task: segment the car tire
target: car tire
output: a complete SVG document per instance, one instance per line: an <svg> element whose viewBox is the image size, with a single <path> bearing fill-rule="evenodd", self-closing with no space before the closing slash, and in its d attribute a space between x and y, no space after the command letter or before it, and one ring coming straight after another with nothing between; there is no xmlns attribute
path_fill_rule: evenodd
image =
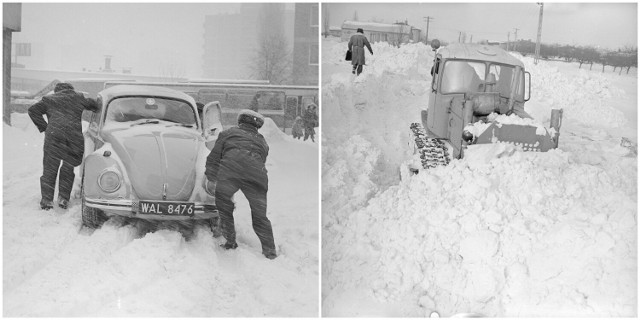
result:
<svg viewBox="0 0 640 320"><path fill-rule="evenodd" d="M85 202L84 192L82 192L82 225L87 227L91 229L96 229L101 227L108 218L100 209L88 207Z"/></svg>

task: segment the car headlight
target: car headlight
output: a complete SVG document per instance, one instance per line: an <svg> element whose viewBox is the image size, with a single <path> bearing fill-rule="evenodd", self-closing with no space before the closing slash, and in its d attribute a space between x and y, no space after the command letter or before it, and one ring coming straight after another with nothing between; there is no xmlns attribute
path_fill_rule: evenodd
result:
<svg viewBox="0 0 640 320"><path fill-rule="evenodd" d="M121 178L119 174L114 171L108 170L103 172L102 172L98 178L98 184L101 189L105 192L110 193L114 192L120 188L121 184Z"/></svg>

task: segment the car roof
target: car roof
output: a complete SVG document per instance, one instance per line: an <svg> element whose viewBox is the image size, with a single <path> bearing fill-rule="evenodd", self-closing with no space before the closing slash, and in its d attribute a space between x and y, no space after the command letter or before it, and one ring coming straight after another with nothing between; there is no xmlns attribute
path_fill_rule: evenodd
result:
<svg viewBox="0 0 640 320"><path fill-rule="evenodd" d="M495 46L476 44L467 44L455 43L446 46L439 49L438 52L442 57L444 59L462 59L479 60L524 67L522 62L503 49Z"/></svg>
<svg viewBox="0 0 640 320"><path fill-rule="evenodd" d="M117 86L110 87L100 92L106 102L116 97L129 96L151 96L162 97L185 100L189 102L193 105L195 105L195 100L190 96L183 92L159 86L129 85L115 85Z"/></svg>

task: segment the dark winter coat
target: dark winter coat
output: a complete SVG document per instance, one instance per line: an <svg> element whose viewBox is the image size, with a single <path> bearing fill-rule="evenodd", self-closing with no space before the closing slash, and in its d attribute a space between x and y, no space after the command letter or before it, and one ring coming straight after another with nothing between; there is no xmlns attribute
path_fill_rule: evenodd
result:
<svg viewBox="0 0 640 320"><path fill-rule="evenodd" d="M352 51L352 65L365 65L365 54L364 47L366 46L371 54L373 54L370 44L368 40L364 35L365 34L357 33L352 35L348 44L348 49Z"/></svg>
<svg viewBox="0 0 640 320"><path fill-rule="evenodd" d="M45 140L44 151L56 153L56 157L74 166L78 166L82 162L84 150L84 138L82 132L81 118L84 110L97 111L98 107L96 101L72 90L62 90L52 95L46 96L40 101L31 106L28 110L28 114L40 132L45 132ZM47 115L47 122L42 116Z"/></svg>
<svg viewBox="0 0 640 320"><path fill-rule="evenodd" d="M302 137L303 136L303 132L304 122L301 117L297 116L292 127L292 134L294 138Z"/></svg>
<svg viewBox="0 0 640 320"><path fill-rule="evenodd" d="M220 133L212 150L207 158L205 174L209 181L213 181L237 179L249 181L257 183L262 186L266 191L268 183L267 171L265 165L269 149L267 142L254 126L240 122L238 126L225 130Z"/></svg>
<svg viewBox="0 0 640 320"><path fill-rule="evenodd" d="M305 129L306 128L313 128L318 126L318 117L317 113L310 108L308 108L303 115L303 120Z"/></svg>

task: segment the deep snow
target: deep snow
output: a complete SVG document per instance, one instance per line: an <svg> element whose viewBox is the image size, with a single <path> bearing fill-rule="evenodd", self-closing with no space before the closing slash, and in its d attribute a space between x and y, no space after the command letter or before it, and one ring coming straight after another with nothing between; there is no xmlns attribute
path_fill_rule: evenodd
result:
<svg viewBox="0 0 640 320"><path fill-rule="evenodd" d="M269 171L268 216L272 223L279 257L271 262L262 256L259 241L252 229L248 203L241 193L236 194L237 207L235 215L239 246L238 250L226 252L218 246L224 239L213 237L209 228L199 227L193 239L187 242L179 232L167 230L145 233L130 225L123 225L113 218L93 233L81 230L80 199L72 199L68 211L57 208L47 212L39 210L43 134L39 133L26 114L12 114L13 127L4 126L3 135L3 316L14 317L169 316L175 317L250 316L318 316L319 245L318 247L318 144L297 141L272 128L274 122L268 121L262 131L271 148L266 167Z"/></svg>
<svg viewBox="0 0 640 320"><path fill-rule="evenodd" d="M637 154L621 145L623 136L637 144L637 70L628 75L577 68L577 64L542 61L536 66L530 57L519 57L532 75L532 97L525 110L541 123L548 125L552 108L564 108L559 149L544 153L525 153L503 144L470 147L465 158L400 181L398 169L407 158L409 124L420 120L420 110L427 107L431 78L432 50L421 44L409 44L396 48L384 43L373 43L374 56L368 55L363 74L356 78L350 74L350 65L343 60L346 43L331 38L323 40L322 109L322 315L327 316L428 316L433 310L444 316L470 312L487 316L637 316Z"/></svg>

